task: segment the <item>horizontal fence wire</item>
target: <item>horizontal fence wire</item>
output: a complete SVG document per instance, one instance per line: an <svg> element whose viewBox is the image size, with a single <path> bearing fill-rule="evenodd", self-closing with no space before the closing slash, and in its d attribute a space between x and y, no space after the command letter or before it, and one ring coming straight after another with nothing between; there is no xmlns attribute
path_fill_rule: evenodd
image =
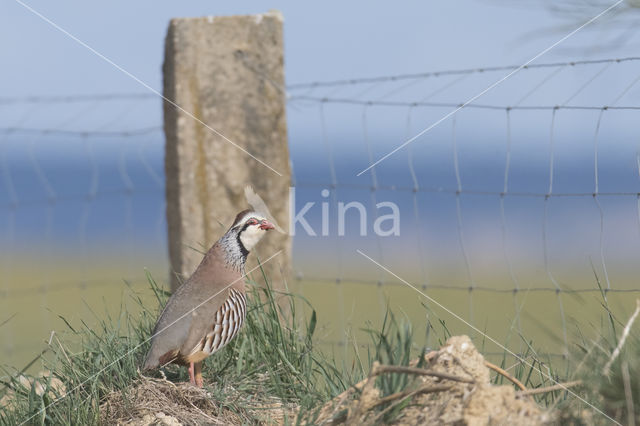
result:
<svg viewBox="0 0 640 426"><path fill-rule="evenodd" d="M47 104L70 103L105 102L111 101L134 100L159 100L158 96L150 93L119 93L111 94L108 93L104 94L70 95L51 95L15 97L0 97L0 106L4 105L27 104Z"/></svg>
<svg viewBox="0 0 640 426"><path fill-rule="evenodd" d="M43 294L52 293L74 289L81 290L91 290L91 289L114 285L114 280L100 279L88 279L86 280L76 280L62 281L54 283L49 283L38 286L24 287L13 289L0 289L0 298L8 299L17 298L21 298L39 294ZM131 287L136 286L149 285L147 277L143 276L138 277L120 278L118 283Z"/></svg>
<svg viewBox="0 0 640 426"><path fill-rule="evenodd" d="M527 293L563 293L568 294L591 293L599 294L616 293L640 293L640 288L626 289L605 288L601 289L597 288L586 288L578 289L547 287L515 288L503 288L503 289L474 285L427 284L415 285L424 290L449 290L463 292L479 292L508 294ZM396 281L369 279L347 278L323 277L308 276L298 270L294 280L304 284L319 284L336 283L341 284L350 283L377 286L387 286L408 287L404 283Z"/></svg>
<svg viewBox="0 0 640 426"><path fill-rule="evenodd" d="M0 210L16 210L29 207L56 206L67 204L75 204L83 202L91 202L103 198L129 196L165 194L162 189L154 188L122 188L124 189L101 190L94 193L78 194L52 195L54 196L35 199L28 199L17 201L11 201L0 204Z"/></svg>
<svg viewBox="0 0 640 426"><path fill-rule="evenodd" d="M625 57L623 58L616 58L559 62L531 64L521 67L520 65L502 66L495 66L472 68L435 71L418 73L402 74L372 77L344 79L329 81L319 81L299 83L287 85L287 90L311 89L316 88L376 83L395 82L408 79L417 79L434 78L455 75L464 75L504 71L512 71L521 68L526 71L531 69L550 68L578 67L582 66L604 64L619 64L619 63L640 61L640 57Z"/></svg>
<svg viewBox="0 0 640 426"><path fill-rule="evenodd" d="M550 358L561 358L566 359L568 355L560 353L546 352L536 354L524 352L513 352L513 353L493 351L482 351L482 355L486 357L498 357L513 358L519 361L531 359L535 359L543 364ZM319 339L315 343L319 345L338 347L343 348L345 345L349 347L354 347L373 350L375 349L375 344L368 342L359 342L335 340ZM435 350L432 348L426 348L429 350Z"/></svg>
<svg viewBox="0 0 640 426"><path fill-rule="evenodd" d="M46 135L85 138L126 138L137 137L145 135L158 133L163 130L161 126L152 126L144 128L126 130L110 131L70 130L50 128L39 129L35 128L26 128L14 127L0 128L0 135L27 135L48 136Z"/></svg>
<svg viewBox="0 0 640 426"><path fill-rule="evenodd" d="M640 293L640 288L623 289L609 288L583 288L577 289L549 287L514 288L497 288L475 285L459 285L430 283L415 285L424 290L449 290L457 292L473 292L506 294L529 293L552 293L575 294L585 293L602 294L631 294ZM113 280L90 279L88 280L78 280L62 281L57 283L14 289L0 289L0 298L7 299L31 295L75 289L85 290L114 284ZM385 286L406 287L405 283L383 279L364 279L345 277L338 278L330 276L326 277L309 276L299 271L294 273L296 283L307 285L325 285L330 283L343 284L357 284L375 286ZM138 285L147 284L147 277L141 276L139 277L119 278L117 282L128 285Z"/></svg>
<svg viewBox="0 0 640 426"><path fill-rule="evenodd" d="M389 185L380 185L374 186L362 184L342 183L325 183L297 182L295 187L300 188L337 188L354 189L366 191L397 191L413 193L418 192L458 195L483 195L495 197L541 198L585 197L606 196L640 197L640 192L610 192L606 191L590 192L529 192L507 191L495 191L473 190L446 188L437 187L433 188L423 187L416 187Z"/></svg>
<svg viewBox="0 0 640 426"><path fill-rule="evenodd" d="M640 106L610 106L606 105L598 106L558 105L518 106L504 105L490 105L475 103L468 103L461 102L455 103L437 102L401 101L369 100L365 100L345 98L316 97L309 96L293 96L289 98L289 102L302 101L307 101L326 104L344 104L364 106L405 107L457 108L498 110L509 111L519 110L532 111L580 110L591 111L624 110L640 110Z"/></svg>

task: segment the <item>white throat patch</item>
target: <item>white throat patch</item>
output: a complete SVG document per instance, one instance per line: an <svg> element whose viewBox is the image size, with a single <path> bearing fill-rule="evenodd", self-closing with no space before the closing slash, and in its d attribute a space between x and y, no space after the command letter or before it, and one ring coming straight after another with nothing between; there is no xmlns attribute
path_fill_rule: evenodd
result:
<svg viewBox="0 0 640 426"><path fill-rule="evenodd" d="M240 235L240 241L247 251L250 251L257 243L262 237L266 231L259 229L259 225L249 225Z"/></svg>
<svg viewBox="0 0 640 426"><path fill-rule="evenodd" d="M267 231L259 229L259 223L257 224L248 226L240 235L240 240L242 244L247 251L251 251L252 249L264 235ZM240 222L241 224L245 222L252 217L256 219L260 222L265 219L262 215L256 212L250 212L244 216Z"/></svg>

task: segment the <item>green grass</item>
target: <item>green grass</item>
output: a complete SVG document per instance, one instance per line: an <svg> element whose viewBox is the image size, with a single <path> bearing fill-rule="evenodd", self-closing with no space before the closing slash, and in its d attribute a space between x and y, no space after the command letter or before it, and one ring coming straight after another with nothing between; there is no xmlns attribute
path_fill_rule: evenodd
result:
<svg viewBox="0 0 640 426"><path fill-rule="evenodd" d="M631 322L631 318L620 318L615 315L610 307L606 291L600 286L601 291L603 318L597 327L600 331L596 339L588 339L577 329L575 344L573 348L573 359L580 360L571 369L569 376L583 380L581 396L609 416L621 423L631 425L640 423L640 331L640 321ZM559 405L565 421L572 424L608 424L608 420L596 413L593 418L585 418L583 408L575 399L565 398ZM628 335L625 341L620 341L624 328L628 328ZM619 355L614 361L613 356L618 346L620 347ZM640 309L640 301L638 301L637 309Z"/></svg>
<svg viewBox="0 0 640 426"><path fill-rule="evenodd" d="M370 340L365 356L356 344L350 351L352 362L327 353L315 344L318 319L313 307L302 297L279 293L256 286L250 279L249 306L245 326L237 338L219 353L207 359L203 372L209 390L220 406L248 417L247 400L236 395L269 395L301 408L299 416L290 422L313 421L321 405L366 377L373 361L394 365L405 365L426 351L408 319L388 310L381 327L370 326L365 330ZM35 386L27 387L20 385L14 373L7 371L8 379L0 387L0 397L11 388L16 393L11 409L0 410L0 424L99 424L101 404L107 395L119 392L127 399L132 387L140 378L138 368L149 346L148 340L159 310L169 296L149 275L148 279L158 304L152 308L140 294L132 293L130 301L123 301L118 315L96 315L95 322L78 326L67 323L69 336L52 340L43 363L67 388L67 396L57 401L53 388L38 396ZM521 340L527 362L518 362L505 352L499 363L529 388L542 387L577 378L583 379L587 385L575 390L605 412L620 419L626 420L628 394L622 371L628 368L636 418L640 412L640 347L637 333L631 336L619 359L614 363L609 378L598 374L615 346L625 320L614 317L602 292L603 322L597 325L600 338L595 340L577 336L570 357L565 360L553 360L537 353L533 343L517 332L508 338ZM583 405L563 390L535 396L542 407L561 408L567 422L584 423ZM426 340L442 344L450 334L448 324L424 306L427 313ZM394 373L378 377L376 384L383 397L406 389L411 380L407 375ZM185 368L169 367L164 371L168 379L175 382L189 380ZM383 421L392 421L409 401L385 412ZM494 376L495 384L505 384L503 376ZM594 414L592 421L599 422L605 419ZM476 344L482 353L483 341L479 339ZM127 308L132 300L136 309ZM385 410L388 406L380 405L377 410ZM45 380L44 387L52 385Z"/></svg>
<svg viewBox="0 0 640 426"><path fill-rule="evenodd" d="M316 322L316 315L313 311L305 321L301 321L296 311L297 305L306 302L289 295L277 295L269 290L252 285L249 296L251 302L243 332L220 353L207 359L204 369L205 380L211 383L215 395L225 404L222 392L229 383L240 393L275 395L283 401L291 401L303 407L310 407L326 399L333 393L343 390L347 385L330 361L324 360L314 348L312 338ZM45 392L43 398L35 394L35 385L30 389L20 385L15 379L9 380L5 389L12 388L16 390L16 406L0 413L0 424L19 424L27 419L34 424L98 424L100 419L98 407L104 396L114 391L126 392L133 382L139 377L138 368L149 346L148 340L155 322L157 309L147 309L139 295L133 295L134 300L140 309L138 314L133 315L122 309L119 316L100 319L97 326L90 326L84 323L82 327L76 328L68 324L69 331L75 337L73 346L80 346L80 351L72 351L63 343L52 342L45 366L63 382L68 391L66 397L54 403L55 395L51 392ZM167 368L166 374L172 381L187 381L186 368ZM166 302L168 294L157 286L150 275L149 281L160 305ZM280 320L283 316L280 311L283 304L288 304L291 320L284 322ZM230 409L241 410L234 401L227 401ZM275 297L284 298L276 303Z"/></svg>

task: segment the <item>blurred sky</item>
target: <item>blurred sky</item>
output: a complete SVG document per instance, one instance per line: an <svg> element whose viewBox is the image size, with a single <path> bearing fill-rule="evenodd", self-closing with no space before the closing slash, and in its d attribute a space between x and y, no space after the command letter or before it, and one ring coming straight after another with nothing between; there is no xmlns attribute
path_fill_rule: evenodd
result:
<svg viewBox="0 0 640 426"><path fill-rule="evenodd" d="M25 0L30 6L155 88L161 91L161 67L165 32L170 18L185 16L248 14L277 9L285 16L286 74L288 84L313 80L416 72L432 70L522 63L578 25L549 12L542 1L538 4L518 2L523 7L510 7L504 2L483 0L378 2L364 1L334 1L312 2L286 1L253 1L235 2L145 0L104 2ZM3 96L144 91L139 85L30 12L17 2L9 0L0 5L0 47L3 65L0 82L0 92ZM604 21L600 24L568 40L559 51L549 53L541 61L557 59L569 48L591 48L603 40L603 31L616 33L624 30L606 26ZM633 42L619 48L584 52L594 56L624 55L633 52Z"/></svg>

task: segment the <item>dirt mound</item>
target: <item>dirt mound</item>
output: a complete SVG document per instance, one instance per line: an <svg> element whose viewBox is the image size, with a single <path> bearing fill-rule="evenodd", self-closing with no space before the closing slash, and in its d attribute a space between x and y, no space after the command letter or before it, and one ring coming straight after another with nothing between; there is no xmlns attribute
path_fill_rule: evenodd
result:
<svg viewBox="0 0 640 426"><path fill-rule="evenodd" d="M385 366L375 364L369 377L337 397L323 407L311 422L322 424L377 424L383 421L396 425L433 424L479 425L498 424L535 425L553 422L553 416L543 410L529 397L519 397L512 386L495 386L490 383L489 370L482 355L478 352L467 336L451 337L440 350L427 354L423 368L409 367ZM376 382L379 376L391 373L406 373L413 377L408 386L400 392L382 397Z"/></svg>
<svg viewBox="0 0 640 426"><path fill-rule="evenodd" d="M247 401L247 396L243 396L230 387L223 389L224 394L236 402L233 408L218 404L215 396L203 389L195 387L188 383L175 383L165 380L142 377L127 393L114 392L106 397L100 408L101 424L138 426L159 425L167 426L200 425L206 424L237 425L259 422L263 424L282 424L293 421L297 414L295 409L284 406L277 398L267 399L263 396L260 401Z"/></svg>

